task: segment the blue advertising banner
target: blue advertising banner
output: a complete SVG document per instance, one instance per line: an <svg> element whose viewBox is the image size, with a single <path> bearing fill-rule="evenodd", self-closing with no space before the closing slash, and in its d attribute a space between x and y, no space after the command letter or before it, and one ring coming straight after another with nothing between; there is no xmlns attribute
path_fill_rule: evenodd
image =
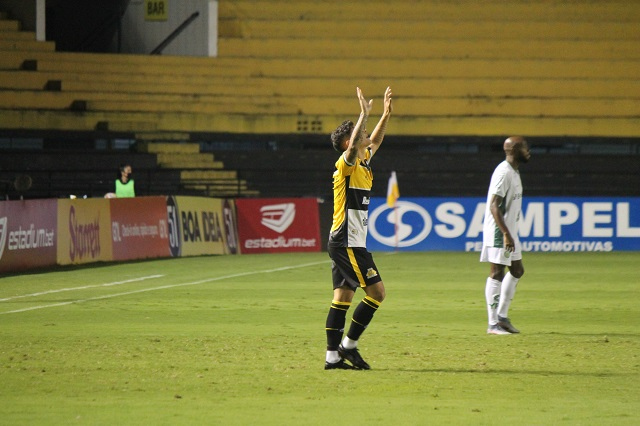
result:
<svg viewBox="0 0 640 426"><path fill-rule="evenodd" d="M640 250L640 197L526 197L523 201L522 215L519 222L519 233L523 251L535 252L564 251L570 252L591 251L629 251ZM465 198L401 198L396 203L396 208L389 208L385 198L371 198L369 214L367 246L370 251L482 251L482 228L486 198L469 197Z"/></svg>

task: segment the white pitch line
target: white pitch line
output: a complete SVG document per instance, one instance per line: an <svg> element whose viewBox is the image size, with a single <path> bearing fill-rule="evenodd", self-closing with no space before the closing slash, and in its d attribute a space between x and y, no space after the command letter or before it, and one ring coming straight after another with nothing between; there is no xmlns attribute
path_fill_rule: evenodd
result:
<svg viewBox="0 0 640 426"><path fill-rule="evenodd" d="M82 290L92 288L102 287L106 287L125 284L156 278L164 277L164 275L151 275L127 280L101 284L89 285L79 287L67 288L58 289L35 293L28 294L9 297L0 299L0 302L8 301L23 298L30 297L34 297L44 295L57 293L69 291Z"/></svg>
<svg viewBox="0 0 640 426"><path fill-rule="evenodd" d="M146 292L174 288L201 284L251 275L276 272L313 266L331 262L329 261L321 261L297 265L257 271L253 271L234 274L195 281L191 282L154 287L119 293L77 300L37 306L4 312L0 312L0 315L25 312L35 310L68 305L78 303L112 298Z"/></svg>

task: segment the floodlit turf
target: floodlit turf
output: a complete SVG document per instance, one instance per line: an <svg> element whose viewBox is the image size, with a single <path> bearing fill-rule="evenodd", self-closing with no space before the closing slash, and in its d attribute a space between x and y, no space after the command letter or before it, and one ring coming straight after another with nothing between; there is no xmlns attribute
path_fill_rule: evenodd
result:
<svg viewBox="0 0 640 426"><path fill-rule="evenodd" d="M480 264L476 253L424 253L374 254L387 290L387 297L360 343L362 356L373 366L371 371L324 371L325 319L332 296L327 253L310 254L218 256L100 265L0 278L0 423L10 425L342 425L507 424L530 425L640 425L640 253L524 254L525 272L509 314L522 335L487 336L484 286L488 265Z"/></svg>

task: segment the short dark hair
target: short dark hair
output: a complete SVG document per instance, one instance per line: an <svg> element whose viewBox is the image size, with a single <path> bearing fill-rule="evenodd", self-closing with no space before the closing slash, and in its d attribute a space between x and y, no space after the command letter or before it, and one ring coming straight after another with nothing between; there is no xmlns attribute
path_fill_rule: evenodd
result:
<svg viewBox="0 0 640 426"><path fill-rule="evenodd" d="M354 124L351 120L345 120L342 124L335 129L331 134L331 141L334 149L339 152L343 152L341 145L344 140L348 139L351 135L353 130Z"/></svg>

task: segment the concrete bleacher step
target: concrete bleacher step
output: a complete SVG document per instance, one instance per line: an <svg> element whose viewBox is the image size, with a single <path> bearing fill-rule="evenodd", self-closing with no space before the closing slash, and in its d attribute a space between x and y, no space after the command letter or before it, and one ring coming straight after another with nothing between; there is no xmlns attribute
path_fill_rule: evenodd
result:
<svg viewBox="0 0 640 426"><path fill-rule="evenodd" d="M57 81L59 90L74 92L99 92L108 91L113 92L159 94L180 94L201 95L211 94L228 95L236 93L245 95L252 94L260 95L264 93L255 91L265 90L261 85L261 81L245 76L238 77L232 76L220 77L213 79L209 77L167 75L151 79L146 76L131 76L131 79L123 81L122 76L116 75L107 75L99 81L82 79L76 79L76 76L63 73L44 73L39 72L36 74L54 76L59 80L46 80L50 81ZM273 81L268 83L272 90L278 87L278 81ZM0 71L0 82L3 81L2 71Z"/></svg>
<svg viewBox="0 0 640 426"><path fill-rule="evenodd" d="M23 41L36 41L36 33L32 31L0 31L0 41L18 40Z"/></svg>
<svg viewBox="0 0 640 426"><path fill-rule="evenodd" d="M210 93L231 96L269 96L273 97L302 96L343 96L352 92L360 85L366 93L375 94L390 85L398 96L405 95L467 97L471 96L522 97L575 97L577 93L584 97L636 97L634 93L640 93L640 80L633 78L619 78L615 79L597 78L477 78L441 77L431 78L409 77L391 79L384 77L359 78L355 77L313 78L287 78L269 77L253 78L240 77L226 79L224 83L212 85L182 84L165 84L159 89L162 93L185 94L199 93L205 95ZM152 93L156 85L140 83L82 82L63 82L62 87L68 87L70 91L105 92ZM0 88L4 83L2 71L0 73Z"/></svg>
<svg viewBox="0 0 640 426"><path fill-rule="evenodd" d="M236 179L238 178L236 170L222 170L202 169L197 170L185 170L181 171L181 179L186 180L205 180L228 179Z"/></svg>
<svg viewBox="0 0 640 426"><path fill-rule="evenodd" d="M183 180L182 183L186 188L201 190L210 190L225 191L229 192L239 190L237 189L245 190L249 189L246 181L231 178L227 179L210 179L212 180L201 179Z"/></svg>
<svg viewBox="0 0 640 426"><path fill-rule="evenodd" d="M0 91L0 109L31 109L68 110L81 112L92 111L164 113L229 114L276 114L329 115L348 116L357 111L357 101L354 95L314 97L298 96L281 97L257 96L214 97L206 101L191 101L187 99L173 102L162 102L150 95L139 95L139 100L129 100L134 95L126 94L127 100L79 100L76 95L62 92L32 91L26 93L10 90ZM517 98L511 96L503 97L457 97L415 96L399 94L394 98L394 108L397 113L408 116L529 116L534 117L553 116L592 117L604 116L615 117L640 116L640 104L637 99L560 97L547 98L539 97ZM99 97L109 97L113 94L104 93L91 95ZM372 97L379 95L367 91L364 95Z"/></svg>
<svg viewBox="0 0 640 426"><path fill-rule="evenodd" d="M198 181L190 184L189 181L183 181L182 186L186 189L194 190L202 192L207 196L216 197L222 197L227 196L231 197L238 196L256 196L261 195L259 191L250 189L246 181L245 180L230 179L226 180Z"/></svg>
<svg viewBox="0 0 640 426"><path fill-rule="evenodd" d="M354 52L354 47L362 38L327 38L319 37L314 39L286 38L244 39L227 38L219 40L219 55L223 57L304 58L334 58L339 57L378 58L382 57L399 59L414 58L436 59L440 58L509 59L513 60L532 59L640 59L640 40L510 40L480 39L459 40L389 39L377 40L366 48Z"/></svg>
<svg viewBox="0 0 640 426"><path fill-rule="evenodd" d="M43 89L50 82L60 82L55 91L78 92L77 98L85 97L79 92L108 93L142 93L198 95L210 94L244 96L341 96L353 92L359 84L367 94L383 90L390 83L398 97L402 95L468 97L478 96L515 97L575 97L577 93L584 97L598 97L635 98L640 91L640 81L636 78L518 78L473 78L445 77L431 78L409 77L390 79L386 77L368 77L365 85L360 77L307 78L249 77L229 77L212 82L206 78L207 84L201 83L196 79L175 77L171 82L163 82L160 86L153 82L146 82L145 76L130 76L129 81L120 81L123 76L107 75L99 82L90 76L90 81L60 80L55 79L74 79L79 76L74 74L21 71L0 71L0 88L15 89Z"/></svg>
<svg viewBox="0 0 640 426"><path fill-rule="evenodd" d="M53 60L67 63L84 64L121 65L130 65L147 66L151 68L165 67L165 73L172 74L181 74L184 69L194 68L198 71L203 68L210 67L215 64L218 58L193 56L174 56L131 54L101 53L77 52L46 52L33 52L33 56L30 58L19 52L7 52L7 55L12 55L23 60L27 59L42 60Z"/></svg>
<svg viewBox="0 0 640 426"><path fill-rule="evenodd" d="M155 140L139 140L137 143L137 149L139 152L143 152L159 154L171 154L194 155L200 154L200 147L198 143L182 143L162 142L158 142Z"/></svg>
<svg viewBox="0 0 640 426"><path fill-rule="evenodd" d="M21 24L19 21L15 20L4 19L0 19L0 32L11 31L20 31L21 29Z"/></svg>
<svg viewBox="0 0 640 426"><path fill-rule="evenodd" d="M238 18L247 19L264 19L275 18L294 21L315 20L336 20L338 15L345 22L360 20L369 22L382 20L423 21L434 19L456 21L471 21L475 20L505 22L516 21L602 21L621 22L640 21L640 10L635 6L633 1L615 0L605 2L589 1L580 3L578 8L574 2L558 0L544 1L510 0L494 1L461 0L456 2L434 1L419 2L407 0L394 1L391 8L389 1L379 0L367 1L365 8L361 2L339 2L340 13L336 14L336 7L331 7L325 2L314 1L264 0L235 0L233 1L220 1L218 12L221 20Z"/></svg>
<svg viewBox="0 0 640 426"><path fill-rule="evenodd" d="M353 77L358 76L362 79L381 76L383 70L386 78L419 77L487 77L502 78L509 77L532 78L564 77L579 78L589 77L600 78L635 78L640 70L640 61L632 59L615 60L615 66L612 66L612 61L603 59L550 59L546 60L524 59L516 61L508 59L442 58L417 59L412 57L401 61L394 59L383 58L376 61L376 67L370 67L370 58L357 58L353 59L341 58L239 58L218 58L206 66L181 68L180 73L185 76L206 76L212 79L227 76L244 77L317 77L330 78L336 75L336 70L340 70L340 75ZM0 69L22 69L36 71L48 71L72 73L89 73L97 77L113 73L128 74L145 74L150 81L154 81L156 75L172 74L165 65L124 64L91 62L71 62L49 59L20 60L16 55L7 54L0 56Z"/></svg>
<svg viewBox="0 0 640 426"><path fill-rule="evenodd" d="M276 100L272 103L266 99L258 103L250 102L256 97L246 97L242 99L233 99L228 101L184 102L170 104L158 103L150 100L128 101L90 100L83 103L85 111L128 112L144 112L157 113L176 112L213 115L218 113L237 114L295 114L301 111L298 104L291 99Z"/></svg>
<svg viewBox="0 0 640 426"><path fill-rule="evenodd" d="M21 52L22 58L18 58L14 56L8 56L0 61L0 69L21 69L35 71L49 71L104 74L102 73L146 74L151 82L154 75L162 75L171 74L171 70L167 70L167 65L163 63L155 63L151 61L147 64L142 63L94 62L70 61L63 61L59 59L31 59L38 57L38 52ZM208 63L190 67L186 66L181 66L175 69L174 73L185 75L198 75L217 76L251 74L250 62L219 58Z"/></svg>
<svg viewBox="0 0 640 426"><path fill-rule="evenodd" d="M620 116L640 116L640 102L634 99L552 98L471 98L421 97L403 97L399 96L394 99L394 108L396 112L409 116L483 116L487 115L520 116L571 116L575 117ZM349 97L328 97L311 99L303 97L284 99L290 102L285 105L279 103L269 104L256 104L252 102L227 104L223 103L161 104L150 102L130 102L126 103L103 101L87 102L88 110L107 111L184 112L200 113L213 115L220 113L268 114L337 115L349 116L353 114L355 101Z"/></svg>
<svg viewBox="0 0 640 426"><path fill-rule="evenodd" d="M131 113L85 112L34 110L3 110L0 114L0 128L7 129L39 131L54 129L62 131L115 131L135 134L140 131L210 133L287 134L326 133L331 131L346 118L357 118L357 112L348 117L331 115L312 116L288 115L269 115L215 114L149 113L135 112ZM412 136L425 134L446 136L450 134L476 136L503 134L524 134L534 136L552 136L563 135L605 137L636 137L640 132L640 121L635 117L550 117L452 116L448 117L406 116L396 113L387 133L402 136Z"/></svg>
<svg viewBox="0 0 640 426"><path fill-rule="evenodd" d="M6 39L0 36L0 52L12 51L19 51L25 54L31 52L43 51L47 52L51 52L55 51L55 42L15 39Z"/></svg>
<svg viewBox="0 0 640 426"><path fill-rule="evenodd" d="M267 58L263 59L249 58L220 58L214 67L207 67L201 70L185 69L184 75L198 75L216 78L227 76L298 78L304 77L311 78L315 77L330 78L336 76L336 70L340 70L340 75L354 77L359 76L363 79L385 76L390 79L416 77L420 78L451 77L477 78L481 77L492 78L548 78L552 76L556 78L634 78L640 73L640 61L631 59L613 61L598 59L551 59L542 61L533 59L515 61L506 59L417 59L411 58L401 61L393 59L380 59L376 61L376 67L371 67L370 59L359 58L353 59ZM93 73L96 78L113 73L147 73L151 82L156 74L166 74L167 70L163 67L125 66L93 63L79 64L49 60L39 61L25 61L25 66L36 71L44 70L63 72ZM0 56L0 69L11 69L13 59Z"/></svg>
<svg viewBox="0 0 640 426"><path fill-rule="evenodd" d="M201 169L205 168L212 169L224 169L224 164L220 161L214 161L214 156L210 153L198 153L196 154L192 153L186 154L170 152L168 153L161 152L157 154L158 164L163 167L185 169Z"/></svg>
<svg viewBox="0 0 640 426"><path fill-rule="evenodd" d="M287 20L277 16L270 19L264 16L253 19L222 19L219 24L220 42L230 39L247 39L264 40L288 38L295 38L301 41L319 39L334 35L336 39L368 40L367 49L374 48L377 43L386 40L410 41L415 40L430 41L493 40L497 41L516 40L526 41L535 40L589 40L593 41L634 40L640 39L640 34L637 30L638 22L594 20L586 21L559 21L555 19L544 21L534 21L511 19L503 22L497 19L481 20L444 20L436 14L425 20L408 20L378 17L374 21L359 19L346 21L338 19ZM352 54L358 54L351 45ZM383 24L384 30L380 31Z"/></svg>

